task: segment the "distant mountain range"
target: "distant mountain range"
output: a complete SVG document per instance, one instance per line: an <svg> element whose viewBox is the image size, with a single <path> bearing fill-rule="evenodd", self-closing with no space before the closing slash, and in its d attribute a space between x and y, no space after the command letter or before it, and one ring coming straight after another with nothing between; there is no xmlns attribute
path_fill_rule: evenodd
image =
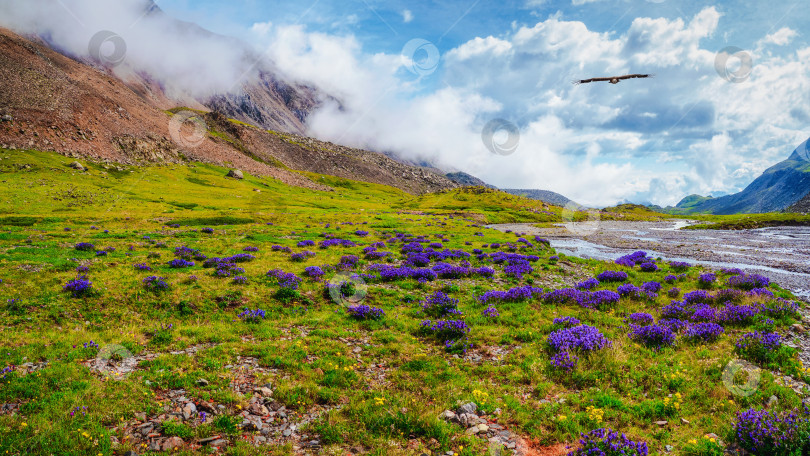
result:
<svg viewBox="0 0 810 456"><path fill-rule="evenodd" d="M549 204L560 206L564 206L572 201L568 198L556 192L546 190L530 189L500 189L505 192L514 195L542 201Z"/></svg>
<svg viewBox="0 0 810 456"><path fill-rule="evenodd" d="M662 208L658 206L648 206L653 210L681 214L705 213L718 214L757 213L787 211L807 211L810 207L810 144L807 140L802 144L785 160L769 168L741 192L714 198L697 195L690 195L684 198L674 207Z"/></svg>

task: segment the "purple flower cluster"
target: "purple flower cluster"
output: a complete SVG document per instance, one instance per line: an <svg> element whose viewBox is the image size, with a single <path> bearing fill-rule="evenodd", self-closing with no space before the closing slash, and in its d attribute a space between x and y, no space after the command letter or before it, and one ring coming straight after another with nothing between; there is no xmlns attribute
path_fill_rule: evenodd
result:
<svg viewBox="0 0 810 456"><path fill-rule="evenodd" d="M541 295L544 290L541 288L537 288L527 285L526 286L513 288L507 291L492 290L485 293L477 298L484 304L490 303L490 301L511 302L518 302L532 299L533 297Z"/></svg>
<svg viewBox="0 0 810 456"><path fill-rule="evenodd" d="M780 413L775 411L748 409L737 414L734 429L735 442L744 450L756 455L793 455L806 454L810 448L810 423L807 405L803 404L802 410L785 412Z"/></svg>
<svg viewBox="0 0 810 456"><path fill-rule="evenodd" d="M291 249L289 247L285 247L280 245L274 245L272 246L271 247L271 251L279 251L287 253L291 253Z"/></svg>
<svg viewBox="0 0 810 456"><path fill-rule="evenodd" d="M669 262L669 267L670 265L671 269L677 272L683 272L689 269L692 265L686 262L677 261Z"/></svg>
<svg viewBox="0 0 810 456"><path fill-rule="evenodd" d="M627 273L622 271L605 271L601 273L595 278L601 282L625 282L628 278Z"/></svg>
<svg viewBox="0 0 810 456"><path fill-rule="evenodd" d="M311 257L313 257L316 255L314 252L308 251L302 251L302 252L291 254L289 258L291 262L302 262L306 260Z"/></svg>
<svg viewBox="0 0 810 456"><path fill-rule="evenodd" d="M242 312L237 315L237 317L248 323L258 323L266 318L266 312L259 308L252 310L246 307Z"/></svg>
<svg viewBox="0 0 810 456"><path fill-rule="evenodd" d="M637 312L639 313L634 313L627 316L626 319L627 322L637 325L648 325L654 323L654 318L651 314L642 312Z"/></svg>
<svg viewBox="0 0 810 456"><path fill-rule="evenodd" d="M315 244L316 243L312 240L303 240L297 243L298 248L299 247L303 247L314 246Z"/></svg>
<svg viewBox="0 0 810 456"><path fill-rule="evenodd" d="M237 266L236 264L227 262L217 262L216 265L216 270L214 273L215 276L220 277L229 277L235 274L241 274L246 271L242 268Z"/></svg>
<svg viewBox="0 0 810 456"><path fill-rule="evenodd" d="M724 328L716 323L706 322L702 322L689 325L686 329L684 336L686 339L696 343L708 343L716 341L724 332Z"/></svg>
<svg viewBox="0 0 810 456"><path fill-rule="evenodd" d="M201 229L201 232L203 233L210 234L211 234L215 231L212 228L208 227Z"/></svg>
<svg viewBox="0 0 810 456"><path fill-rule="evenodd" d="M652 348L660 349L664 347L673 345L675 341L675 335L668 325L655 324L646 326L641 326L630 324L631 331L627 334L632 340Z"/></svg>
<svg viewBox="0 0 810 456"><path fill-rule="evenodd" d="M584 307L588 308L603 309L614 306L619 302L620 298L619 294L610 290L600 290L593 292L584 292L582 301L579 304Z"/></svg>
<svg viewBox="0 0 810 456"><path fill-rule="evenodd" d="M340 239L336 238L332 238L319 242L319 248L324 249L334 246L351 247L355 247L356 245L355 243L349 240Z"/></svg>
<svg viewBox="0 0 810 456"><path fill-rule="evenodd" d="M256 258L253 255L245 253L240 253L221 259L226 262L237 263L241 263L253 261Z"/></svg>
<svg viewBox="0 0 810 456"><path fill-rule="evenodd" d="M442 318L451 315L460 315L463 313L457 308L458 300L451 298L441 291L437 291L428 298L422 308L422 311L427 315L436 318Z"/></svg>
<svg viewBox="0 0 810 456"><path fill-rule="evenodd" d="M379 320L385 315L384 311L380 308L373 307L366 305L358 305L353 307L347 307L347 311L351 317L360 320Z"/></svg>
<svg viewBox="0 0 810 456"><path fill-rule="evenodd" d="M359 260L358 256L354 255L345 255L341 257L338 266L337 264L338 269L353 269L356 267Z"/></svg>
<svg viewBox="0 0 810 456"><path fill-rule="evenodd" d="M594 288L598 287L600 284L599 280L595 278L591 278L584 281L580 282L576 284L576 288L582 290L591 290Z"/></svg>
<svg viewBox="0 0 810 456"><path fill-rule="evenodd" d="M552 349L557 352L564 351L573 351L584 352L598 350L611 345L611 343L597 328L586 325L581 325L562 329L551 332L547 338L547 342Z"/></svg>
<svg viewBox="0 0 810 456"><path fill-rule="evenodd" d="M146 290L154 292L159 292L166 291L170 289L170 285L165 281L165 278L156 276L150 276L142 280L142 282Z"/></svg>
<svg viewBox="0 0 810 456"><path fill-rule="evenodd" d="M487 308L482 311L482 316L489 318L496 318L500 316L499 312L496 308L491 305L490 304Z"/></svg>
<svg viewBox="0 0 810 456"><path fill-rule="evenodd" d="M423 320L420 325L421 332L432 335L442 341L452 341L462 338L470 332L469 326L462 320L438 320L434 321L428 320Z"/></svg>
<svg viewBox="0 0 810 456"><path fill-rule="evenodd" d="M550 364L556 369L568 372L573 371L576 367L578 363L579 358L575 355L571 355L569 351L561 351L556 353L550 357Z"/></svg>
<svg viewBox="0 0 810 456"><path fill-rule="evenodd" d="M247 277L239 275L240 276L235 276L232 280L233 283L236 284L246 284L249 282L248 281Z"/></svg>
<svg viewBox="0 0 810 456"><path fill-rule="evenodd" d="M699 276L698 280L698 284L703 287L711 287L715 283L717 279L716 274L712 273L704 273Z"/></svg>
<svg viewBox="0 0 810 456"><path fill-rule="evenodd" d="M174 268L185 268L192 267L196 264L192 261L189 261L181 258L177 258L168 262L169 267Z"/></svg>
<svg viewBox="0 0 810 456"><path fill-rule="evenodd" d="M730 277L727 282L730 287L745 290L751 290L757 288L767 288L770 283L770 279L766 277L756 274L741 274Z"/></svg>
<svg viewBox="0 0 810 456"><path fill-rule="evenodd" d="M254 246L247 246L243 248L243 251L248 252L258 252L259 250L259 248Z"/></svg>
<svg viewBox="0 0 810 456"><path fill-rule="evenodd" d="M777 300L765 303L760 303L758 306L760 312L775 318L781 318L787 316L797 317L799 314L799 304L794 301L789 301L779 297Z"/></svg>
<svg viewBox="0 0 810 456"><path fill-rule="evenodd" d="M473 276L488 277L492 277L495 272L492 268L484 267L478 268L474 268L462 266L455 266L445 263L438 263L431 269L439 278L456 279Z"/></svg>
<svg viewBox="0 0 810 456"><path fill-rule="evenodd" d="M646 252L642 251L637 251L633 253L623 256L614 261L616 264L633 268L636 264L649 263L654 263L653 259L648 257Z"/></svg>
<svg viewBox="0 0 810 456"><path fill-rule="evenodd" d="M667 291L667 296L671 298L675 298L679 296L681 291L680 289L676 287L673 287L668 290Z"/></svg>
<svg viewBox="0 0 810 456"><path fill-rule="evenodd" d="M725 307L721 309L717 316L717 320L722 323L729 325L747 325L753 322L754 317L759 313L759 309L753 306L745 305L735 305L728 302Z"/></svg>
<svg viewBox="0 0 810 456"><path fill-rule="evenodd" d="M658 267L656 263L652 262L646 262L640 264L640 270L643 272L654 272L658 271Z"/></svg>
<svg viewBox="0 0 810 456"><path fill-rule="evenodd" d="M763 362L772 357L774 352L782 346L781 336L777 333L773 332L767 332L754 331L745 334L739 338L735 344L736 351L742 356L752 362Z"/></svg>
<svg viewBox="0 0 810 456"><path fill-rule="evenodd" d="M80 242L80 243L75 244L74 249L80 251L91 251L95 250L95 246L93 244L84 242Z"/></svg>
<svg viewBox="0 0 810 456"><path fill-rule="evenodd" d="M608 428L602 428L591 431L587 434L582 434L579 443L580 447L567 455L569 456L648 456L648 448L646 442L636 442L619 433Z"/></svg>
<svg viewBox="0 0 810 456"><path fill-rule="evenodd" d="M151 267L144 263L136 263L138 264L134 264L134 268L139 271L151 271L152 269Z"/></svg>
<svg viewBox="0 0 810 456"><path fill-rule="evenodd" d="M522 259L510 259L507 263L503 270L506 275L520 279L522 278L524 274L529 274L534 271L528 260Z"/></svg>
<svg viewBox="0 0 810 456"><path fill-rule="evenodd" d="M291 289L292 290L296 290L302 281L301 278L292 273L287 273L279 269L275 269L268 271L266 275L269 277L273 277L277 279L277 283L283 288Z"/></svg>
<svg viewBox="0 0 810 456"><path fill-rule="evenodd" d="M92 291L92 282L89 281L86 276L78 276L77 278L69 281L63 286L63 290L71 293L73 297L77 298L89 295Z"/></svg>
<svg viewBox="0 0 810 456"><path fill-rule="evenodd" d="M199 260L205 260L206 256L196 249L192 249L186 246L176 247L174 253L176 257L188 260L194 259Z"/></svg>
<svg viewBox="0 0 810 456"><path fill-rule="evenodd" d="M321 277L325 274L322 268L317 266L311 266L305 268L304 273L307 276L311 278L317 279Z"/></svg>
<svg viewBox="0 0 810 456"><path fill-rule="evenodd" d="M354 232L354 234L360 237L364 237L368 235L369 233L368 231L358 230Z"/></svg>

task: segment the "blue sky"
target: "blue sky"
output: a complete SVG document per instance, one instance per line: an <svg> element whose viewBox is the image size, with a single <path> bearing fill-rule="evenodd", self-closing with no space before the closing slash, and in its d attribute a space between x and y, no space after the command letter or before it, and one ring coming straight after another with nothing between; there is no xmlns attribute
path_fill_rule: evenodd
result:
<svg viewBox="0 0 810 456"><path fill-rule="evenodd" d="M808 50L809 36L802 31L810 16L801 1L594 0L418 1L263 1L161 0L158 4L169 14L265 48L285 72L337 94L347 109L320 112L311 122L313 135L351 145L388 150L410 158L421 158L476 175L500 187L544 188L560 192L587 204L605 205L624 200L670 204L691 193L719 195L739 191L767 167L783 159L810 134L810 67L798 63ZM436 70L416 79L395 61L407 42L416 38L429 41L442 54ZM506 157L489 153L480 140L481 127L493 118L503 118L517 126L521 136L517 152ZM717 52L728 46L740 48L755 62L751 75L738 85L722 79L713 66ZM625 72L656 72L655 80L625 82L616 86L570 86L571 79ZM728 67L732 73L743 63L731 58ZM501 130L498 142L508 138Z"/></svg>
<svg viewBox="0 0 810 456"><path fill-rule="evenodd" d="M368 0L267 1L157 0L157 4L171 17L196 23L216 33L237 37L268 61L282 78L317 87L324 103L307 118L308 135L335 142L385 152L471 174L501 188L532 188L556 191L585 205L603 206L625 201L672 205L688 194L719 195L739 191L772 165L783 160L810 136L810 37L805 26L810 20L807 0L760 1L660 0L480 0L415 2ZM70 15L53 15L51 0L31 0L0 5L0 25L47 37L76 56L88 52L88 42L99 29L118 33L127 43L126 62L113 70L123 77L134 71L150 74L179 101L238 89L256 66L231 41L201 36L191 39L163 16L143 17L144 0L62 0ZM650 72L655 78L575 85L573 79Z"/></svg>

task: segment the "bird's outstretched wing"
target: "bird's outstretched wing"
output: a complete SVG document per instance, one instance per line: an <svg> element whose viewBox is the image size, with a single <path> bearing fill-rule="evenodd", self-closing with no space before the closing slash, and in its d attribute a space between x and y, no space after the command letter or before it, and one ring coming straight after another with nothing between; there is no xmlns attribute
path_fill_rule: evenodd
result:
<svg viewBox="0 0 810 456"><path fill-rule="evenodd" d="M630 74L626 75L609 77L599 77L587 79L579 80L575 80L572 82L576 85L585 84L593 82L610 82L614 84L618 83L618 81L623 80L638 78L650 78L655 76L652 74Z"/></svg>

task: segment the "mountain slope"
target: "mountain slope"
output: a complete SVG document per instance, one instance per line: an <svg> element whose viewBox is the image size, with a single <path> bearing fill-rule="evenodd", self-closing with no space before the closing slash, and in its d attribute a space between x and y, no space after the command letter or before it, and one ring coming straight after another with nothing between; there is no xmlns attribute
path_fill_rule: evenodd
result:
<svg viewBox="0 0 810 456"><path fill-rule="evenodd" d="M513 195L522 196L528 198L542 201L551 204L559 206L564 206L570 202L570 199L556 192L546 190L526 189L501 189L502 191Z"/></svg>
<svg viewBox="0 0 810 456"><path fill-rule="evenodd" d="M324 189L323 185L313 182L294 170L307 171L392 186L415 194L458 187L454 182L432 171L405 165L381 154L342 147L299 136L267 131L261 128L229 120L221 114L197 112L202 131L188 131L188 124L173 123L174 114L164 110L170 100L152 87L148 92L135 90L115 77L60 54L42 44L25 39L6 29L0 29L0 118L0 146L7 148L36 149L96 160L132 164L147 162L179 163L191 160L238 168L255 175L271 176L291 185Z"/></svg>
<svg viewBox="0 0 810 456"><path fill-rule="evenodd" d="M741 192L716 198L710 198L693 195L686 197L677 204L674 210L689 213L711 213L715 214L760 213L782 211L796 203L810 192L810 161L808 161L808 142L805 142L794 151L788 159L775 165L768 169Z"/></svg>

